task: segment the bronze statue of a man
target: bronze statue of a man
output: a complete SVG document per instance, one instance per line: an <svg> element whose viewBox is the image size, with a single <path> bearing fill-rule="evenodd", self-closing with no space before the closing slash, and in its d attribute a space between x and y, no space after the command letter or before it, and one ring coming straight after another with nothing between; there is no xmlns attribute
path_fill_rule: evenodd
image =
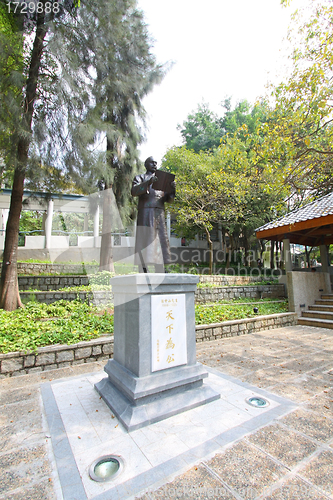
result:
<svg viewBox="0 0 333 500"><path fill-rule="evenodd" d="M148 157L145 162L146 173L137 176L133 179L131 194L139 197L135 250L135 262L139 267L139 272L148 272L148 265L155 264L155 272L165 272L165 265L171 262L170 248L165 221L165 215L164 202L172 202L175 196L175 183L171 182L171 188L170 192L154 189L154 184L160 180L156 177L157 163L152 157Z"/></svg>

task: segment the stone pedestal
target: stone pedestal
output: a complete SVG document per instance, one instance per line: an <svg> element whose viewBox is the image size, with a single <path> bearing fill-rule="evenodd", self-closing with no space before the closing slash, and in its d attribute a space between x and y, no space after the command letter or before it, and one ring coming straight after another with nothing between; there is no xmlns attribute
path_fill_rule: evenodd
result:
<svg viewBox="0 0 333 500"><path fill-rule="evenodd" d="M94 386L97 391L128 431L134 430L219 398L220 396L207 385L203 385L203 379L209 375L202 365L196 362L196 349L194 303L194 294L198 280L198 276L179 274L139 274L112 278L111 282L113 288L115 308L114 315L114 356L104 368L108 376Z"/></svg>

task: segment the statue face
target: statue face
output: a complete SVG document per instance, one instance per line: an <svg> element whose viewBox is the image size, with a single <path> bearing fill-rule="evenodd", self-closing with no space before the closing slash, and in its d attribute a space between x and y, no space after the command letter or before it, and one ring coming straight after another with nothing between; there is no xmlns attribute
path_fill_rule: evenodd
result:
<svg viewBox="0 0 333 500"><path fill-rule="evenodd" d="M147 172L154 173L156 172L157 168L157 162L152 158L154 157L150 157L145 161L145 165Z"/></svg>

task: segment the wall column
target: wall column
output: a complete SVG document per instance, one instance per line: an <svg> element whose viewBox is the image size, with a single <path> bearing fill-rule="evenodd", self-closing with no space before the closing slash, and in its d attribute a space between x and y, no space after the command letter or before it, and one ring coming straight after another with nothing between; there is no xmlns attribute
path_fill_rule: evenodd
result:
<svg viewBox="0 0 333 500"><path fill-rule="evenodd" d="M290 248L290 240L286 238L287 239L283 239L283 255L285 267L285 271L292 271L292 262Z"/></svg>
<svg viewBox="0 0 333 500"><path fill-rule="evenodd" d="M84 232L87 232L88 230L88 215L86 212L84 215L84 229L83 227Z"/></svg>
<svg viewBox="0 0 333 500"><path fill-rule="evenodd" d="M94 247L98 247L99 228L99 218L100 210L98 205L97 204L96 210L94 214L93 237L94 235Z"/></svg>
<svg viewBox="0 0 333 500"><path fill-rule="evenodd" d="M328 249L326 245L320 245L320 253L322 268L322 272L329 272L329 264L330 266L329 260Z"/></svg>
<svg viewBox="0 0 333 500"><path fill-rule="evenodd" d="M8 219L9 209L1 209L0 212L0 230L3 230L0 232L0 236L5 236L6 227Z"/></svg>
<svg viewBox="0 0 333 500"><path fill-rule="evenodd" d="M45 248L50 250L51 246L52 226L53 213L53 209L54 203L52 199L48 200L47 208L45 222Z"/></svg>
<svg viewBox="0 0 333 500"><path fill-rule="evenodd" d="M167 219L166 223L167 227L167 233L169 242L170 242L171 234L171 218L170 213L171 212L167 211Z"/></svg>

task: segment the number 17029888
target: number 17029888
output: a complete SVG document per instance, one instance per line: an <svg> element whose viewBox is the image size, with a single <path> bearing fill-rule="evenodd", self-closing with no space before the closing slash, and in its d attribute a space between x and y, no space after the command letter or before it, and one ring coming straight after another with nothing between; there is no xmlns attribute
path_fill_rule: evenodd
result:
<svg viewBox="0 0 333 500"><path fill-rule="evenodd" d="M35 12L39 14L43 13L48 14L52 13L57 14L60 10L59 2L44 2L46 3L40 2L33 2L35 1L27 2L20 2L16 1L16 2L7 2L8 12L24 14L25 13L29 13L31 14Z"/></svg>

